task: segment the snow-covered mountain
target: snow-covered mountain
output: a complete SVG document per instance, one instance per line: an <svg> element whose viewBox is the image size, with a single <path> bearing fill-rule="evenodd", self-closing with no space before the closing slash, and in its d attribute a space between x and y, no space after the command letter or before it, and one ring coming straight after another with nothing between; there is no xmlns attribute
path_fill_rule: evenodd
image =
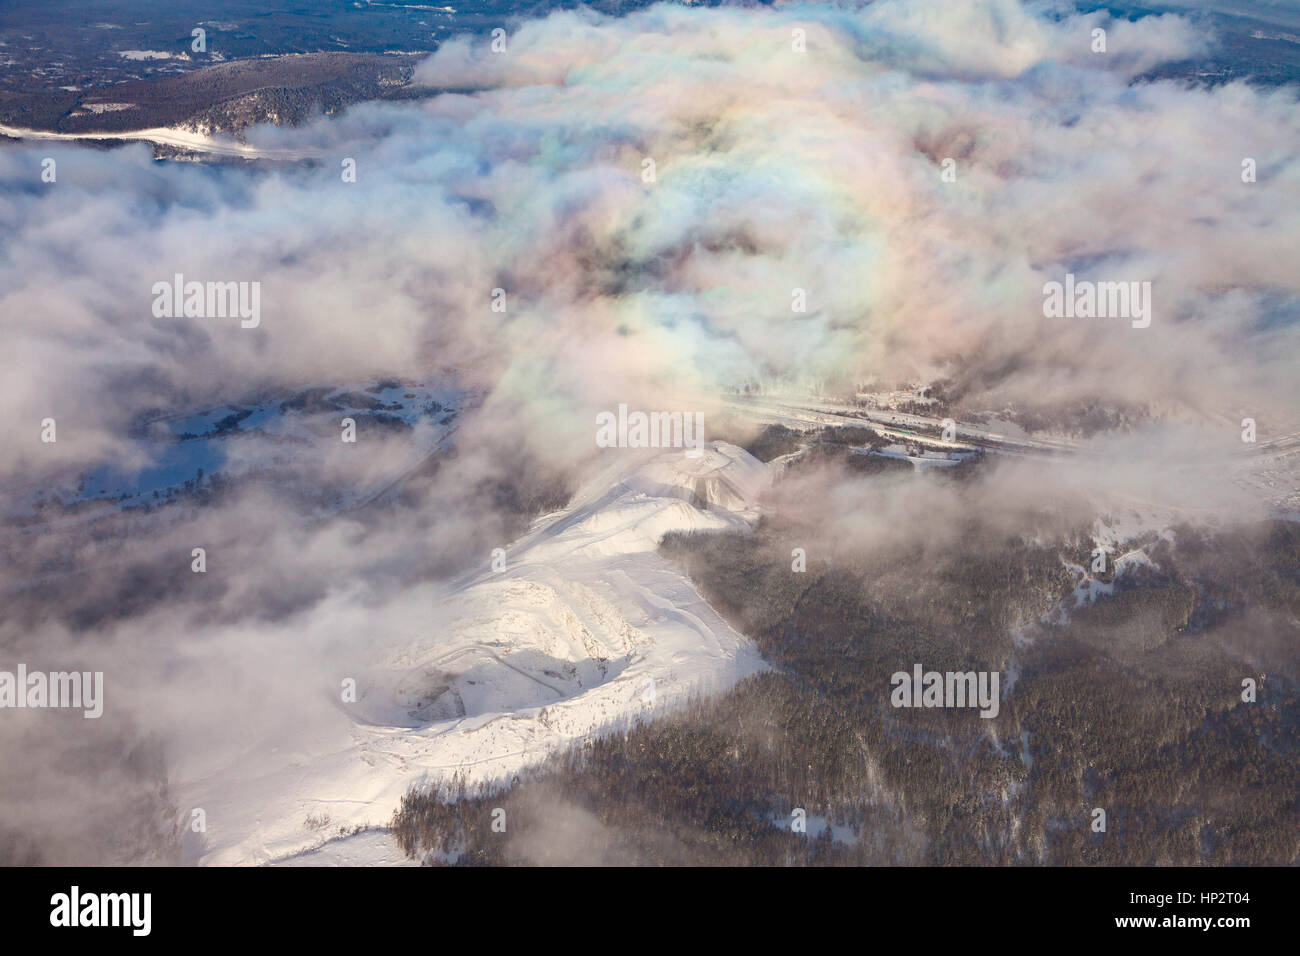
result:
<svg viewBox="0 0 1300 956"><path fill-rule="evenodd" d="M393 862L392 846L372 834L360 840L347 832L361 826L383 826L410 786L445 781L459 770L469 782L503 779L554 750L599 731L667 710L694 692L717 691L765 667L754 646L711 609L689 581L656 552L665 532L743 529L755 521L757 498L769 482L769 468L735 445L715 442L694 459L681 450L650 454L625 450L610 451L618 459L577 493L567 509L538 518L530 532L451 589L430 606L428 632L400 647L387 646L356 679L356 698L338 703L332 723L268 733L265 747L243 754L232 764L181 782L182 805L203 807L213 825L189 847L198 861L213 864L368 862ZM327 821L315 829L303 821Z"/></svg>

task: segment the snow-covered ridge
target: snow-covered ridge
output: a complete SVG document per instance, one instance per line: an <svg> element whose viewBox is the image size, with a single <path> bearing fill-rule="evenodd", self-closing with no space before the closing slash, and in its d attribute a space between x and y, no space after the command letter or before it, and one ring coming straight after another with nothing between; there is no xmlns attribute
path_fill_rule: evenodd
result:
<svg viewBox="0 0 1300 956"><path fill-rule="evenodd" d="M376 654L357 682L357 700L336 706L331 727L278 728L252 753L181 787L184 805L207 807L209 819L222 821L191 848L202 863L251 864L288 860L314 848L309 860L328 864L330 844L355 845L304 827L304 820L330 816L330 834L362 825L384 825L410 786L446 780L459 770L470 782L501 780L557 749L600 731L664 711L696 692L716 692L765 667L752 643L726 623L656 548L665 532L743 529L755 521L757 500L769 481L769 468L738 447L718 441L693 460L680 450L654 454L611 448L609 467L582 488L569 507L539 519L527 535L506 549L504 567L485 554L483 568L429 606L427 631Z"/></svg>
<svg viewBox="0 0 1300 956"><path fill-rule="evenodd" d="M227 137L181 126L161 127L103 132L68 133L32 129L0 124L0 136L21 140L60 141L141 141L197 153L247 159L263 159L283 161L295 161L320 157L324 151L313 148L280 148L256 146Z"/></svg>

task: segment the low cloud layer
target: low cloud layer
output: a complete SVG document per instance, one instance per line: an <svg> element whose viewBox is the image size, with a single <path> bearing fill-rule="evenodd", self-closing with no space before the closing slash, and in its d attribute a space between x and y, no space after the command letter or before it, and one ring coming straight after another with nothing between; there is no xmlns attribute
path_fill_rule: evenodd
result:
<svg viewBox="0 0 1300 956"><path fill-rule="evenodd" d="M1238 406L1293 406L1297 277L1287 254L1299 237L1296 91L1130 82L1140 71L1205 50L1212 37L1174 15L1111 23L1101 15L1053 17L1007 0L952 11L940 4L883 1L862 9L791 6L775 10L656 8L621 19L569 12L521 25L498 55L480 38L452 41L417 70L418 83L461 91L417 105L363 107L312 128L255 132L254 142L314 146L326 157L315 170L207 170L148 161L141 146L108 153L21 146L0 153L6 196L3 312L11 373L4 378L6 473L95 460L119 451L123 427L141 407L223 399L268 383L334 381L455 367L482 380L544 437L586 442L589 411L629 397L664 403L753 378L890 381L962 373L979 399L1067 402L1084 398L1233 415ZM1154 323L1137 331L1121 319L1045 319L1041 287L1069 272L1088 279L1152 282ZM260 281L263 318L258 330L227 320L155 319L150 288L179 272L190 279ZM40 448L38 422L58 419L67 440ZM58 160L58 183L40 183L40 159ZM1107 28L1107 53L1092 53L1091 30ZM357 183L343 183L338 163L356 159ZM807 312L791 312L794 288L806 290ZM1258 182L1242 183L1244 158L1255 160ZM491 311L494 288L505 289L507 312ZM956 181L942 182L942 160L952 158ZM792 51L793 30L804 31L806 53ZM642 182L644 161L654 161L655 183Z"/></svg>

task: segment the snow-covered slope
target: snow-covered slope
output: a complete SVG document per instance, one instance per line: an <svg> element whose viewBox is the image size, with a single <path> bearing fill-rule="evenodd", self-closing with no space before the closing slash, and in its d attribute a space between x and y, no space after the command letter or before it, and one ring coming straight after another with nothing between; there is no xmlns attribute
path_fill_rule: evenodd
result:
<svg viewBox="0 0 1300 956"><path fill-rule="evenodd" d="M555 749L594 733L674 706L693 692L717 691L764 667L755 647L718 616L680 573L657 554L657 545L665 532L745 528L756 518L756 499L768 482L768 468L738 447L715 442L694 460L681 451L649 454L611 449L612 464L578 493L568 508L537 520L529 533L506 550L504 569L494 570L486 553L483 566L430 608L428 632L405 646L383 652L357 680L357 701L339 704L333 724L303 728L296 740L254 753L183 784L181 798L186 806L202 806L214 824L192 847L198 860L215 865L287 861L330 864L332 846L355 856L358 842L339 833L357 826L386 824L406 789L462 773L471 781L502 779ZM303 826L327 818L329 825Z"/></svg>

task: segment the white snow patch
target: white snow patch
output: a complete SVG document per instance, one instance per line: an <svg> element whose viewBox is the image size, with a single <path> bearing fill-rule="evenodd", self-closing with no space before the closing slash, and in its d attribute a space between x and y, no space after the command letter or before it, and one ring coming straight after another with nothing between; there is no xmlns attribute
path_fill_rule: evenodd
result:
<svg viewBox="0 0 1300 956"><path fill-rule="evenodd" d="M144 50L124 50L119 52L119 56L129 60L137 61L152 60L166 60L174 58L188 60L188 55L183 53L175 54L166 51Z"/></svg>

